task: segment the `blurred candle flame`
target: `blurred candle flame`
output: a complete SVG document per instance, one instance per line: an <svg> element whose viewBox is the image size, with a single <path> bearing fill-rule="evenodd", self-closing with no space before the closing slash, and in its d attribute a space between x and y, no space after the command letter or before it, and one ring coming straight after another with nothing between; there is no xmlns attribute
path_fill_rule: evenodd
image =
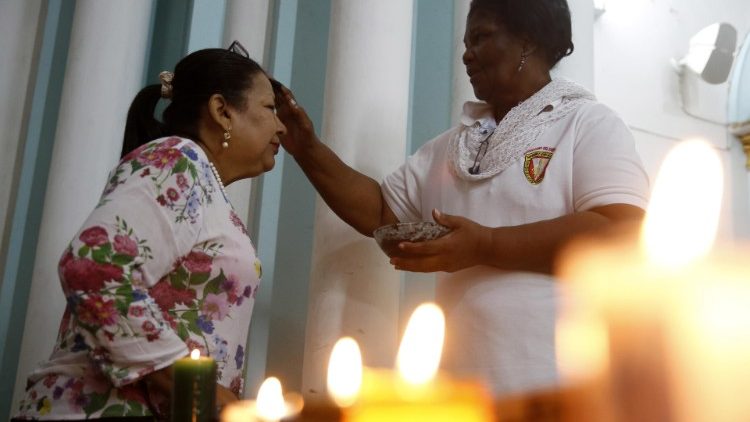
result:
<svg viewBox="0 0 750 422"><path fill-rule="evenodd" d="M407 325L397 356L397 365L399 372L403 379L412 384L425 384L435 377L441 357L444 338L445 320L442 310L433 303L426 303L419 306L413 313Z"/></svg>
<svg viewBox="0 0 750 422"><path fill-rule="evenodd" d="M362 384L362 362L360 350L356 341L350 337L345 337L338 340L334 347L329 360L327 379L328 390L331 397L338 406L345 407L351 406L355 402Z"/></svg>
<svg viewBox="0 0 750 422"><path fill-rule="evenodd" d="M268 377L262 384L259 389L257 397L257 410L258 416L264 420L271 421L277 421L287 416L286 404L282 392L281 384L278 378L274 377Z"/></svg>
<svg viewBox="0 0 750 422"><path fill-rule="evenodd" d="M717 231L723 186L723 173L721 161L714 149L706 142L698 140L689 140L681 143L671 150L665 159L660 169L652 192L652 196L643 226L641 237L642 249L654 264L667 268L677 268L707 255L714 243Z"/></svg>
<svg viewBox="0 0 750 422"><path fill-rule="evenodd" d="M193 349L190 354L190 358L194 360L198 360L200 357L200 351L197 349Z"/></svg>

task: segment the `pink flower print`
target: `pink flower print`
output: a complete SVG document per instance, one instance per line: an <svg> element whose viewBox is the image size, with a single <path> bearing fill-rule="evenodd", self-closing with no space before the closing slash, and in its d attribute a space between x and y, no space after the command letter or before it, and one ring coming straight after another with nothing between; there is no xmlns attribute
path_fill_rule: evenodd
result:
<svg viewBox="0 0 750 422"><path fill-rule="evenodd" d="M251 296L253 289L254 288L250 285L249 285L245 287L243 291L243 296L247 298L248 298Z"/></svg>
<svg viewBox="0 0 750 422"><path fill-rule="evenodd" d="M212 320L222 320L229 314L229 304L224 294L218 295L211 293L209 293L204 300L202 308L202 312Z"/></svg>
<svg viewBox="0 0 750 422"><path fill-rule="evenodd" d="M172 148L157 148L142 155L141 158L147 163L159 169L170 168L174 167L175 163L183 156L179 150Z"/></svg>
<svg viewBox="0 0 750 422"><path fill-rule="evenodd" d="M231 275L221 284L221 289L227 293L229 303L232 304L236 303L239 297L238 292L239 283L238 283L233 275Z"/></svg>
<svg viewBox="0 0 750 422"><path fill-rule="evenodd" d="M116 324L118 314L113 300L106 300L100 295L94 294L79 303L76 311L79 321L85 324L95 326L105 326Z"/></svg>
<svg viewBox="0 0 750 422"><path fill-rule="evenodd" d="M166 206L167 204L167 202L164 196L165 195L158 195L156 199L159 204L163 206Z"/></svg>
<svg viewBox="0 0 750 422"><path fill-rule="evenodd" d="M239 217L234 211L235 210L231 210L230 213L230 219L234 226L235 226L240 229L243 233L247 235L248 233L245 225Z"/></svg>
<svg viewBox="0 0 750 422"><path fill-rule="evenodd" d="M79 239L85 244L90 247L100 246L108 242L108 235L105 229L99 226L95 226L85 230L79 235Z"/></svg>
<svg viewBox="0 0 750 422"><path fill-rule="evenodd" d="M137 318L142 317L144 316L145 312L145 308L142 306L131 306L129 310L129 315Z"/></svg>
<svg viewBox="0 0 750 422"><path fill-rule="evenodd" d="M180 173L178 173L176 179L177 185L181 191L188 189L189 185L187 179L184 174Z"/></svg>
<svg viewBox="0 0 750 422"><path fill-rule="evenodd" d="M141 327L145 333L151 333L156 331L156 326L151 321L147 320L142 323Z"/></svg>
<svg viewBox="0 0 750 422"><path fill-rule="evenodd" d="M83 394L83 381L79 379L74 382L67 388L68 392L68 402L71 408L77 411L83 411L83 407L89 403L89 397Z"/></svg>
<svg viewBox="0 0 750 422"><path fill-rule="evenodd" d="M114 248L117 253L134 257L138 254L138 248L137 244L134 240L127 236L123 235L115 235L114 240Z"/></svg>
<svg viewBox="0 0 750 422"><path fill-rule="evenodd" d="M131 160L135 157L139 155L146 149L149 147L149 143L142 145L129 153L124 157L123 156L122 162L126 162Z"/></svg>
<svg viewBox="0 0 750 422"><path fill-rule="evenodd" d="M50 388L55 384L58 378L58 374L47 374L44 378L43 383L45 387Z"/></svg>
<svg viewBox="0 0 750 422"><path fill-rule="evenodd" d="M181 139L177 137L171 137L160 143L157 147L157 149L162 149L169 148L173 147L177 145L181 142Z"/></svg>
<svg viewBox="0 0 750 422"><path fill-rule="evenodd" d="M170 200L168 201L174 202L178 200L180 196L176 189L170 187L167 191L167 198Z"/></svg>
<svg viewBox="0 0 750 422"><path fill-rule="evenodd" d="M65 284L69 289L86 292L99 291L104 285L104 281L117 281L121 279L123 275L123 271L120 267L110 264L99 264L86 258L74 259L67 261L61 270L61 274Z"/></svg>
<svg viewBox="0 0 750 422"><path fill-rule="evenodd" d="M161 280L153 287L149 291L151 295L163 311L168 311L174 308L176 303L180 303L188 306L192 304L196 297L195 291L191 289L177 289L172 287L168 279L165 278Z"/></svg>
<svg viewBox="0 0 750 422"><path fill-rule="evenodd" d="M177 329L177 324L173 317L169 314L169 312L162 310L161 314L165 321L169 324L172 329Z"/></svg>
<svg viewBox="0 0 750 422"><path fill-rule="evenodd" d="M192 273L210 273L211 270L212 258L208 255L201 251L193 251L183 258L183 264L186 269Z"/></svg>
<svg viewBox="0 0 750 422"><path fill-rule="evenodd" d="M233 378L230 384L230 389L236 396L240 397L242 392L243 382L243 378L239 375L238 375L234 378Z"/></svg>
<svg viewBox="0 0 750 422"><path fill-rule="evenodd" d="M150 168L147 168L141 172L140 177L142 177L142 178L150 175Z"/></svg>

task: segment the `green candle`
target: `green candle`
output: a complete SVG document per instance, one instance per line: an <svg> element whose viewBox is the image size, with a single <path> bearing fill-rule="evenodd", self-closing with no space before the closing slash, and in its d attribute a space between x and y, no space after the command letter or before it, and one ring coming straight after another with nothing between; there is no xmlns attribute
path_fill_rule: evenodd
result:
<svg viewBox="0 0 750 422"><path fill-rule="evenodd" d="M193 350L190 357L183 358L173 364L172 418L172 422L214 422L216 418L216 364L214 360L208 357L201 357L198 350Z"/></svg>

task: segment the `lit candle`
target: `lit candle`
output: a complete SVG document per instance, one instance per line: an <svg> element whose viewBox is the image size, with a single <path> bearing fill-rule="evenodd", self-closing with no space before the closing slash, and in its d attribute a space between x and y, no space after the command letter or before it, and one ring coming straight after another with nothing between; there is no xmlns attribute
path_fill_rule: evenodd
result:
<svg viewBox="0 0 750 422"><path fill-rule="evenodd" d="M222 422L277 422L281 420L291 418L298 414L303 406L303 401L301 395L294 393L283 394L281 383L277 377L269 377L261 384L255 401L251 400L238 401L230 404L222 410L221 419Z"/></svg>
<svg viewBox="0 0 750 422"><path fill-rule="evenodd" d="M172 418L173 422L211 422L215 420L216 412L216 364L214 360L208 357L202 357L196 348L191 353L189 357L178 360L173 366Z"/></svg>
<svg viewBox="0 0 750 422"><path fill-rule="evenodd" d="M728 421L750 420L750 402L745 396L750 384L750 271L747 262L750 253L714 246L721 202L723 168L714 150L705 143L690 141L679 144L665 159L655 184L650 205L638 239L579 242L570 248L563 259L561 277L570 281L577 298L574 309L561 319L558 329L558 359L563 376L574 383L585 379L606 379L603 390L610 390L608 418L616 420L661 421ZM595 369L585 368L585 361L599 362Z"/></svg>
<svg viewBox="0 0 750 422"><path fill-rule="evenodd" d="M492 407L488 392L479 383L455 380L444 374L437 374L444 334L444 318L441 310L435 304L425 304L416 309L409 322L399 350L397 363L399 371L367 369L363 370L361 389L353 402L350 397L358 388L349 386L342 395L338 386L343 385L356 386L356 382L337 381L337 377L359 372L349 364L339 362L332 356L329 368L329 390L337 403L352 404L344 409L344 420L348 422L454 421L471 422L492 420ZM340 359L356 364L360 361L358 347L341 346L358 356ZM330 368L338 368L342 373L338 374Z"/></svg>

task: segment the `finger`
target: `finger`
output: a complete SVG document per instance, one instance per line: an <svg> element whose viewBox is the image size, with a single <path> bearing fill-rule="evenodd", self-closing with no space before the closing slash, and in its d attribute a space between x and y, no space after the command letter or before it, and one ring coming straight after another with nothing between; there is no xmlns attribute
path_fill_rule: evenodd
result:
<svg viewBox="0 0 750 422"><path fill-rule="evenodd" d="M455 216L448 214L443 213L437 209L433 209L432 214L434 219L437 223L450 228L454 228L458 224Z"/></svg>

